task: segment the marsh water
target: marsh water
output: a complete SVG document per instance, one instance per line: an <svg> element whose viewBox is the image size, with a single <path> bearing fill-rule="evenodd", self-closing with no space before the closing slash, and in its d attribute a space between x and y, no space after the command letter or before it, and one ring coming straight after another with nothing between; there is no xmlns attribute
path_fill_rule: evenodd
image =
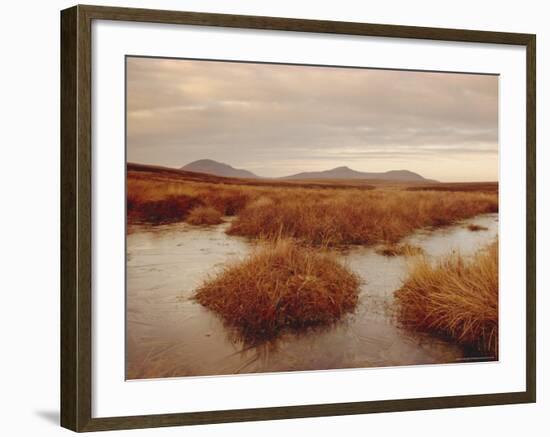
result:
<svg viewBox="0 0 550 437"><path fill-rule="evenodd" d="M159 226L131 226L127 239L127 312L126 352L127 379L285 371L353 368L464 362L478 359L459 346L439 338L402 329L395 319L392 309L393 292L399 288L407 274L409 258L402 256L387 257L377 253L377 247L354 247L338 251L337 256L362 278L358 307L355 312L329 327L311 329L299 334L287 332L271 342L253 346L246 345L213 313L191 299L194 292L204 280L215 276L226 264L245 258L253 249L253 244L244 238L226 235L225 230L230 226L228 222L213 227L195 227L182 223ZM446 228L420 230L402 241L422 248L429 260L455 252L468 256L493 241L498 236L498 214L489 214L462 221ZM466 228L471 223L485 228L475 232Z"/></svg>

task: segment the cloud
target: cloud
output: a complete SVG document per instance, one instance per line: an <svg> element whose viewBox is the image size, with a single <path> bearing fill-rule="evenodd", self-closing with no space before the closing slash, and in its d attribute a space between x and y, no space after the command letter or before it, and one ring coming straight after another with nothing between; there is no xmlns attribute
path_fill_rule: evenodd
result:
<svg viewBox="0 0 550 437"><path fill-rule="evenodd" d="M486 75L440 73L343 68L141 58L127 58L128 160L178 167L194 159L213 158L269 176L278 176L289 170L303 171L303 166L320 170L341 165L367 171L401 162L411 170L432 162L433 170L426 177L435 177L444 170L436 168L441 163L455 166L450 173L459 179L467 179L469 169L463 164L479 157L487 163L486 178L495 179L498 169L498 77Z"/></svg>

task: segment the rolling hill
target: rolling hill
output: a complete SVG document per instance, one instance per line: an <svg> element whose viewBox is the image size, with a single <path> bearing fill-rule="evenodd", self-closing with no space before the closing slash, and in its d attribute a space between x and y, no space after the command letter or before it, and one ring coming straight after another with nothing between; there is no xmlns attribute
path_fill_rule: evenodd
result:
<svg viewBox="0 0 550 437"><path fill-rule="evenodd" d="M315 172L304 172L284 177L283 179L338 179L363 179L376 180L397 181L434 182L431 180L427 179L416 173L406 170L393 170L385 172L362 172L351 169L345 166L330 169L330 170Z"/></svg>
<svg viewBox="0 0 550 437"><path fill-rule="evenodd" d="M258 176L249 171L241 169L237 169L227 164L222 163L209 159L202 159L190 163L182 167L181 170L208 174L217 176L241 178L258 178Z"/></svg>
<svg viewBox="0 0 550 437"><path fill-rule="evenodd" d="M357 171L345 166L342 166L328 170L313 172L303 172L288 176L273 179L282 180L349 180L351 179L376 180L396 182L421 182L432 183L437 181L425 178L419 174L406 170L393 170L385 172L363 172ZM182 167L181 170L207 174L224 177L229 177L254 179L261 178L248 170L234 168L227 164L208 159L202 159L190 163Z"/></svg>

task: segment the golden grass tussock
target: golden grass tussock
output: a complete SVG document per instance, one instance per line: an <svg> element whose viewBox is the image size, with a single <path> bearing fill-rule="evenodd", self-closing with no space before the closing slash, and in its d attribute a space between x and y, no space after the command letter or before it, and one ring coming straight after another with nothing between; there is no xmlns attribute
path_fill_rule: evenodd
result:
<svg viewBox="0 0 550 437"><path fill-rule="evenodd" d="M483 354L490 354L497 358L498 352L498 243L495 242L471 258L464 258L456 253L434 265L424 259L416 261L413 265L409 276L403 285L395 294L399 320L407 327L439 335L452 339L465 346L474 348Z"/></svg>
<svg viewBox="0 0 550 437"><path fill-rule="evenodd" d="M222 223L222 213L217 209L213 207L209 206L197 206L190 211L186 218L186 222L192 225L214 225Z"/></svg>
<svg viewBox="0 0 550 437"><path fill-rule="evenodd" d="M220 211L223 215L230 216L234 216L242 210L253 197L252 193L248 193L243 189L224 189L226 190L207 191L203 193L203 201L208 205Z"/></svg>
<svg viewBox="0 0 550 437"><path fill-rule="evenodd" d="M422 255L424 252L422 248L417 246L406 243L400 244L386 244L375 251L381 255L390 257L397 256L413 256Z"/></svg>
<svg viewBox="0 0 550 437"><path fill-rule="evenodd" d="M235 327L247 342L256 342L272 338L286 328L299 329L310 326L328 324L338 320L346 313L353 311L357 303L360 282L357 276L340 263L331 255L322 251L303 247L290 240L280 240L275 242L263 244L247 259L239 263L229 266L218 276L204 283L196 292L195 298L199 303L220 315L229 326Z"/></svg>
<svg viewBox="0 0 550 437"><path fill-rule="evenodd" d="M390 190L363 191L355 189L347 190L328 190L321 193L311 192L306 195L299 193L276 197L273 202L259 204L251 203L242 210L229 229L230 234L271 239L282 237L293 238L312 245L330 245L394 243L416 230L423 227L448 225L459 220L485 213L498 212L498 200L495 194L468 192L417 192Z"/></svg>

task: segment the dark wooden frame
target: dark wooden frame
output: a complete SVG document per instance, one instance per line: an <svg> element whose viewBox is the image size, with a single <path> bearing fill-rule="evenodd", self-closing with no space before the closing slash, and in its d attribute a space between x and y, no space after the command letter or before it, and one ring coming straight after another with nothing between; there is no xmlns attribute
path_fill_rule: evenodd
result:
<svg viewBox="0 0 550 437"><path fill-rule="evenodd" d="M89 431L277 419L372 413L536 402L536 318L535 247L536 185L535 152L536 130L535 120L536 104L536 35L526 34L341 22L250 16L88 6L80 5L61 11L61 425L75 431ZM325 33L517 45L526 47L527 107L526 121L527 191L527 293L526 298L527 312L526 391L521 392L313 405L219 411L104 418L91 418L92 369L91 358L92 333L91 328L91 119L91 22L100 19L145 22Z"/></svg>

